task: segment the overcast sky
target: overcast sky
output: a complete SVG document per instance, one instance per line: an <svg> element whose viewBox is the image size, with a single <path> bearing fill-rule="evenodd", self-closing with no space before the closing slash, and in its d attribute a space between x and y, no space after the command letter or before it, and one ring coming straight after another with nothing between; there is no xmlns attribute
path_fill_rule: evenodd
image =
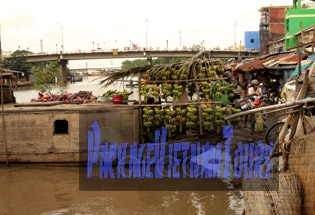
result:
<svg viewBox="0 0 315 215"><path fill-rule="evenodd" d="M201 44L203 40L206 49L215 47L226 48L234 44L234 29L237 43L244 42L244 31L258 31L260 15L258 11L261 7L267 6L292 5L293 0L244 0L240 1L230 0L221 1L199 0L190 1L168 0L151 1L139 0L117 0L113 1L99 0L57 0L51 1L29 0L0 0L0 15L2 48L3 52L13 52L19 48L37 53L41 51L41 39L43 46L43 51L50 53L60 51L63 37L64 48L66 52L73 52L78 49L82 51L92 51L94 41L94 49L99 48L110 50L114 48L122 49L133 43L145 48L148 41L148 47L166 49L168 40L168 48L173 49L185 46L190 47L195 44Z"/></svg>

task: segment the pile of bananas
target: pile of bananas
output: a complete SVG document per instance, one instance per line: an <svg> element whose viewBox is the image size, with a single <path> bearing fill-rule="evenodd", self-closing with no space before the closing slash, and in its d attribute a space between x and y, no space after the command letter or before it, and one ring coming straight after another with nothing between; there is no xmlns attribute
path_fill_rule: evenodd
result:
<svg viewBox="0 0 315 215"><path fill-rule="evenodd" d="M173 87L171 83L164 83L163 82L162 87L161 91L162 93L161 97L167 101L167 97L172 96L172 93Z"/></svg>
<svg viewBox="0 0 315 215"><path fill-rule="evenodd" d="M198 116L198 110L196 106L192 104L188 106L186 110L187 111L186 118L187 118L186 123L187 129L188 127L191 132L191 129L195 127L197 124L199 119Z"/></svg>
<svg viewBox="0 0 315 215"><path fill-rule="evenodd" d="M187 80L197 78L197 79L210 78L214 78L217 76L221 77L224 72L224 68L222 67L222 63L218 62L212 62L208 59L205 58L201 59L197 59L181 62L169 64L157 65L147 70L142 74L142 78L148 81L165 81L170 80L174 81ZM196 77L194 76L196 71Z"/></svg>
<svg viewBox="0 0 315 215"><path fill-rule="evenodd" d="M176 130L176 118L175 120L176 111L171 109L170 107L167 107L163 110L165 110L164 123L164 125L167 129L168 134L168 138L171 138L177 134L175 134Z"/></svg>
<svg viewBox="0 0 315 215"><path fill-rule="evenodd" d="M216 126L216 130L217 128L216 132L219 133L223 129L221 128L225 125L225 121L224 119L227 115L227 108L225 107L219 106L221 105L216 105L215 108L215 116L214 123Z"/></svg>
<svg viewBox="0 0 315 215"><path fill-rule="evenodd" d="M151 97L150 92L149 94L151 87L150 85L145 85L141 87L140 94L143 95L145 99L147 99Z"/></svg>
<svg viewBox="0 0 315 215"><path fill-rule="evenodd" d="M234 84L230 84L230 87L227 93L228 93L228 98L229 100L233 99L235 95L234 91L235 85Z"/></svg>
<svg viewBox="0 0 315 215"><path fill-rule="evenodd" d="M176 113L176 117L175 117L177 125L179 126L179 133L182 133L183 129L183 125L185 125L187 119L186 118L186 109L182 109L181 107L178 107L175 109Z"/></svg>
<svg viewBox="0 0 315 215"><path fill-rule="evenodd" d="M210 131L212 127L213 117L213 112L212 108L208 107L209 106L205 104L201 104L202 116L202 124L204 128L208 131Z"/></svg>
<svg viewBox="0 0 315 215"><path fill-rule="evenodd" d="M217 74L216 70L215 70L212 68L208 68L207 73L207 77L210 78L215 78Z"/></svg>
<svg viewBox="0 0 315 215"><path fill-rule="evenodd" d="M143 126L147 128L147 132L150 132L150 130L153 124L152 122L154 121L154 110L150 109L152 108L146 107L144 108L143 109L143 113L144 111L143 118Z"/></svg>
<svg viewBox="0 0 315 215"><path fill-rule="evenodd" d="M141 87L141 89L140 94L144 96L145 99L147 99L151 97L152 96L154 96L156 102L157 101L158 101L161 95L160 88L159 86L152 84L154 85L145 85Z"/></svg>
<svg viewBox="0 0 315 215"><path fill-rule="evenodd" d="M154 124L157 129L160 129L163 124L165 116L165 112L164 109L158 108L160 107L155 107L154 110Z"/></svg>
<svg viewBox="0 0 315 215"><path fill-rule="evenodd" d="M237 117L235 118L230 121L232 126L236 127L239 123L241 121L241 117ZM232 115L233 114L235 114L241 112L241 110L237 108L231 108Z"/></svg>
<svg viewBox="0 0 315 215"><path fill-rule="evenodd" d="M125 90L121 91L114 90L110 90L106 91L103 95L105 97L112 97L112 95L122 95L123 99L124 100L128 100L128 97L134 92L127 92L126 88Z"/></svg>
<svg viewBox="0 0 315 215"><path fill-rule="evenodd" d="M181 71L179 69L171 68L171 73L170 71L171 76L171 79L174 80L179 80L180 74ZM166 75L161 75L163 77Z"/></svg>
<svg viewBox="0 0 315 215"><path fill-rule="evenodd" d="M182 91L181 93L183 86L178 84L174 84L172 94L173 92L173 97L175 101L178 101L182 94Z"/></svg>
<svg viewBox="0 0 315 215"><path fill-rule="evenodd" d="M216 65L214 66L213 67L213 68L216 72L219 77L221 77L224 73L224 68L220 65Z"/></svg>
<svg viewBox="0 0 315 215"><path fill-rule="evenodd" d="M207 81L203 81L202 83L201 81L201 85L200 87L202 94L200 96L204 98L209 99L210 95L211 97L211 92L212 84Z"/></svg>
<svg viewBox="0 0 315 215"><path fill-rule="evenodd" d="M105 97L113 97L111 96L117 94L117 90L110 90L106 91L103 95Z"/></svg>
<svg viewBox="0 0 315 215"><path fill-rule="evenodd" d="M213 80L208 80L213 78L222 77L224 70L222 64L218 61L209 61L209 59L203 58L197 58L192 60L188 60L184 62L159 65L150 68L142 74L142 78L151 83L141 87L140 94L146 99L154 96L157 101L161 96L166 102L168 97L173 97L173 101L178 101L182 94L183 87L187 85L188 91L188 95L191 101L196 92L196 87L201 92L200 96L206 99L211 98L212 92ZM178 106L173 108L167 107L162 108L158 107L152 108L144 108L143 120L143 124L147 129L147 134L154 138L154 129L160 129L164 125L168 130L168 134L167 138L171 138L188 130L192 130L201 122L204 129L208 131L215 127L217 132L220 132L225 124L224 118L226 117L227 113L226 107L217 105L212 108L205 104L201 104L201 109L198 108L197 104L192 103L187 107ZM228 94L229 99L234 97L233 87L232 85L229 89L226 87L227 83L224 79L216 82L217 93L215 91L215 96L222 98L222 94ZM200 85L195 84L195 79L204 79L206 80L198 81ZM199 110L201 111L201 119L199 119ZM160 83L163 81L162 85L152 83ZM236 124L239 119L235 119ZM185 81L185 85L181 84ZM238 110L232 110L232 112Z"/></svg>
<svg viewBox="0 0 315 215"><path fill-rule="evenodd" d="M225 80L221 80L219 81L218 81L215 83L217 90L215 93L215 96L219 98L221 98L223 94L226 94L227 92L227 87L226 89L227 82Z"/></svg>
<svg viewBox="0 0 315 215"><path fill-rule="evenodd" d="M205 78L206 73L207 69L205 66L201 65L197 65L196 73L197 79L201 79Z"/></svg>
<svg viewBox="0 0 315 215"><path fill-rule="evenodd" d="M128 100L129 96L134 92L127 92L126 88L125 90L118 92L118 94L122 95L123 99L124 100Z"/></svg>

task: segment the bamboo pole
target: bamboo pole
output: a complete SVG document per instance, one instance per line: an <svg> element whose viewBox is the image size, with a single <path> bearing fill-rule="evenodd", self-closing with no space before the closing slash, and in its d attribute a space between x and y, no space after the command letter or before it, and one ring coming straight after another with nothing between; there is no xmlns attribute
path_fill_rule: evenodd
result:
<svg viewBox="0 0 315 215"><path fill-rule="evenodd" d="M2 128L3 136L3 140L5 148L5 152L6 156L7 165L9 168L9 162L7 146L6 133L5 119L4 114L4 98L3 85L3 81L2 60L2 56L1 39L1 25L0 28L0 76L1 84L0 82L1 88L1 100L2 114L2 118L3 130Z"/></svg>
<svg viewBox="0 0 315 215"><path fill-rule="evenodd" d="M302 105L309 102L315 102L315 98L307 98L305 99L297 100L293 102L281 104L272 105L268 106L266 106L259 108L241 112L230 115L224 118L227 120L227 121L241 116L246 115L257 112L267 110L273 110L278 109L278 111L283 111L280 108L292 106L293 107L301 106Z"/></svg>

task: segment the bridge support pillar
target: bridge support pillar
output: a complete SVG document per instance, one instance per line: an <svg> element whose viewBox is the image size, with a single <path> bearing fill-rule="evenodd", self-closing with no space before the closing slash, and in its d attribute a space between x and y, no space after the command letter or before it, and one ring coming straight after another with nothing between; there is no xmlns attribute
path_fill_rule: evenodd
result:
<svg viewBox="0 0 315 215"><path fill-rule="evenodd" d="M59 65L60 75L60 79L61 85L67 85L66 75L67 65L68 61L66 60L60 60Z"/></svg>
<svg viewBox="0 0 315 215"><path fill-rule="evenodd" d="M151 66L152 66L152 57L148 56L147 59L147 64Z"/></svg>

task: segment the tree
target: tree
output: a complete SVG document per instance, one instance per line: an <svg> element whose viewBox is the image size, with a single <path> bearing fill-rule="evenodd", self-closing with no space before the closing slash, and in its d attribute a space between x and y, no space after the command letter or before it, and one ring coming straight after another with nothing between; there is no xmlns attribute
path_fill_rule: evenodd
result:
<svg viewBox="0 0 315 215"><path fill-rule="evenodd" d="M39 66L34 66L32 67L32 71L35 72L34 84L35 88L36 89L40 91L42 93L50 92L51 89L55 86L59 86L60 81L56 81L60 75L59 70L59 64L56 62L51 62L43 68Z"/></svg>
<svg viewBox="0 0 315 215"><path fill-rule="evenodd" d="M126 69L137 67L141 67L147 65L147 60L139 59L137 59L133 61L127 60L122 62L122 66L121 67L123 70Z"/></svg>
<svg viewBox="0 0 315 215"><path fill-rule="evenodd" d="M31 70L32 66L39 65L41 64L39 63L28 63L26 62L28 53L29 54L31 54L33 53L25 50L16 50L16 51L12 53L10 57L4 58L3 63L3 67L8 69L20 71L24 73L26 80L29 80L29 73ZM20 76L17 78L21 78Z"/></svg>
<svg viewBox="0 0 315 215"><path fill-rule="evenodd" d="M146 65L148 64L146 59L137 59L133 61L127 60L122 62L122 67L121 67L123 70L137 67L141 67ZM164 57L160 57L152 60L152 65L165 64L180 62L184 61L190 58L180 58Z"/></svg>

